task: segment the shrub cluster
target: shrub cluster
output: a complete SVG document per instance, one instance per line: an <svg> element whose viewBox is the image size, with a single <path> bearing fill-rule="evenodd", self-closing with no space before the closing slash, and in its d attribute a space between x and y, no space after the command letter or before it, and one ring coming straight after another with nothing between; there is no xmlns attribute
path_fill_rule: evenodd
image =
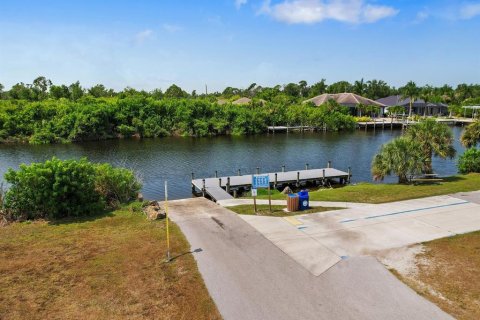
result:
<svg viewBox="0 0 480 320"><path fill-rule="evenodd" d="M80 160L60 160L54 157L46 162L20 166L19 170L9 169L5 175L5 179L10 186L6 193L3 201L4 209L15 219L35 219L39 218L54 219L90 215L97 213L111 206L134 199L141 186L131 171L120 168L114 168L108 164L93 164L84 158Z"/></svg>
<svg viewBox="0 0 480 320"><path fill-rule="evenodd" d="M464 174L473 173L480 173L480 150L473 147L466 150L464 154L460 156L458 163L458 168L460 173Z"/></svg>

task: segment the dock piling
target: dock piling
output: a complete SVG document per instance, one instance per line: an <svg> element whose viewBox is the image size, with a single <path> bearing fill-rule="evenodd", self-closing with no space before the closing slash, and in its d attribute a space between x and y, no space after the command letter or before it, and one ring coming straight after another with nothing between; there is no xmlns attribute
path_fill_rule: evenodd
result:
<svg viewBox="0 0 480 320"><path fill-rule="evenodd" d="M327 164L327 168L331 168L331 165L332 161L328 161Z"/></svg>
<svg viewBox="0 0 480 320"><path fill-rule="evenodd" d="M326 183L326 176L325 169L323 169L322 172L322 184L325 185Z"/></svg>
<svg viewBox="0 0 480 320"><path fill-rule="evenodd" d="M215 178L218 178L218 172L219 171L215 170Z"/></svg>
<svg viewBox="0 0 480 320"><path fill-rule="evenodd" d="M219 178L219 186L221 189L222 185L222 180L223 179Z"/></svg>
<svg viewBox="0 0 480 320"><path fill-rule="evenodd" d="M226 192L229 193L230 193L230 177L227 177Z"/></svg>
<svg viewBox="0 0 480 320"><path fill-rule="evenodd" d="M277 186L278 178L277 173L275 173L274 178L274 188L278 187Z"/></svg>
<svg viewBox="0 0 480 320"><path fill-rule="evenodd" d="M206 190L205 179L202 179L202 195L204 198L206 194Z"/></svg>
<svg viewBox="0 0 480 320"><path fill-rule="evenodd" d="M297 179L296 186L299 187L300 185L300 173L301 172L297 171Z"/></svg>
<svg viewBox="0 0 480 320"><path fill-rule="evenodd" d="M305 170L309 170L309 165L307 162L305 165Z"/></svg>
<svg viewBox="0 0 480 320"><path fill-rule="evenodd" d="M349 185L351 178L351 167L348 167L348 175L347 182Z"/></svg>
<svg viewBox="0 0 480 320"><path fill-rule="evenodd" d="M241 176L241 169L238 169L238 176Z"/></svg>
<svg viewBox="0 0 480 320"><path fill-rule="evenodd" d="M260 172L260 168L258 166L256 169L256 173L258 176Z"/></svg>
<svg viewBox="0 0 480 320"><path fill-rule="evenodd" d="M285 172L285 165L283 165L282 168L282 172Z"/></svg>
<svg viewBox="0 0 480 320"><path fill-rule="evenodd" d="M196 191L195 186L193 182L194 178L194 174L192 171L191 175L192 187L192 194L195 194Z"/></svg>

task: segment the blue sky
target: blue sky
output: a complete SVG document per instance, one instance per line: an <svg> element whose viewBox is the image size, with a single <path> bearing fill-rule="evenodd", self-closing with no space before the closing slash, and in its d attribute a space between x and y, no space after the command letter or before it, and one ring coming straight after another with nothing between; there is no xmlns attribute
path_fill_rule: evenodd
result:
<svg viewBox="0 0 480 320"><path fill-rule="evenodd" d="M100 83L118 90L127 86L149 90L156 88L166 89L173 82L188 90L203 91L206 83L210 91L221 90L227 86L246 87L253 82L267 86L305 80L311 84L325 77L329 83L341 80L382 79L397 87L412 79L421 85L428 84L480 83L480 1L452 1L327 0L239 0L129 1L123 0L43 1L1 0L0 5L0 82L8 88L19 81L30 83L37 75L44 75L55 83L70 83L79 80L85 87Z"/></svg>

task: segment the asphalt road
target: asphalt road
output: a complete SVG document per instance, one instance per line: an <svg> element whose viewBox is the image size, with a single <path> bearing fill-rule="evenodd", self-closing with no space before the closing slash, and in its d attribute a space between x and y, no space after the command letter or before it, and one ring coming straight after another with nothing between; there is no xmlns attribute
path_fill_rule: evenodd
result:
<svg viewBox="0 0 480 320"><path fill-rule="evenodd" d="M194 253L200 271L211 295L225 319L370 319L453 319L433 304L419 296L415 292L399 281L373 257L360 257L350 258L341 261L319 276L314 275L287 255L234 213L202 198L174 201L169 204L171 218L178 224L192 246L192 250L201 249Z"/></svg>

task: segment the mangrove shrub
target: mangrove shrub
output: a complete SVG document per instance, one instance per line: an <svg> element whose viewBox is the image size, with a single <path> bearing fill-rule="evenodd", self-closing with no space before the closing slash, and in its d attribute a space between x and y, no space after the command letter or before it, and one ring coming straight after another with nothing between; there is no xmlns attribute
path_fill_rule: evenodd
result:
<svg viewBox="0 0 480 320"><path fill-rule="evenodd" d="M9 169L4 178L10 186L5 195L4 206L15 219L34 219L38 218L55 219L66 217L75 217L95 214L105 209L109 204L123 202L133 199L140 189L140 185L136 180L132 172L125 169L118 169L105 164L93 164L84 158L80 160L62 160L54 158L43 163L33 163L29 165L22 164L18 170Z"/></svg>

